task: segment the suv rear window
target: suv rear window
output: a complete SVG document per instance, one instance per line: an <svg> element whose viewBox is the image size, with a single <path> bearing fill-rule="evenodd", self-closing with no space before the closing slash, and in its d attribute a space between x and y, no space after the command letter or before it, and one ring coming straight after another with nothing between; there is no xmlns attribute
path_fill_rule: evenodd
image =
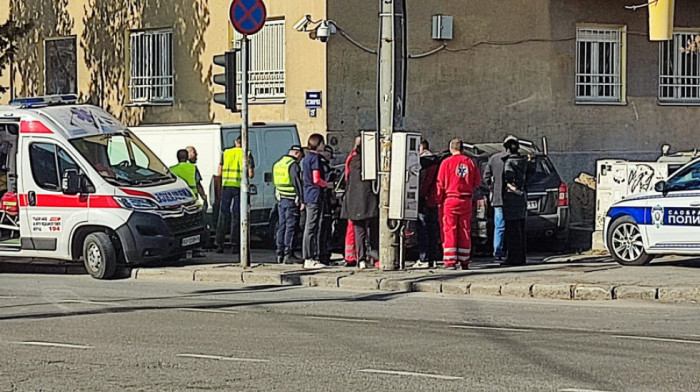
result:
<svg viewBox="0 0 700 392"><path fill-rule="evenodd" d="M528 171L528 178L529 182L534 183L541 182L547 179L551 175L555 172L554 168L551 162L548 157L544 156L537 156L529 162Z"/></svg>

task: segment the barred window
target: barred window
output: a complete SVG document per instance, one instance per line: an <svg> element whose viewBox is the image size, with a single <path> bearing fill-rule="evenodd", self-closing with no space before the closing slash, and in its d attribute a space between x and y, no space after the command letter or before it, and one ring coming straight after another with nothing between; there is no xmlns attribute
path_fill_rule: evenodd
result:
<svg viewBox="0 0 700 392"><path fill-rule="evenodd" d="M131 103L172 103L174 90L172 43L172 30L147 30L145 31L135 31L130 33L130 71L129 90Z"/></svg>
<svg viewBox="0 0 700 392"><path fill-rule="evenodd" d="M248 92L250 98L254 100L279 99L285 98L285 19L267 20L263 28L256 34L249 37L250 58ZM237 83L238 101L241 101L241 83L242 77L240 52L237 53ZM240 34L236 32L233 40L238 41L242 38Z"/></svg>
<svg viewBox="0 0 700 392"><path fill-rule="evenodd" d="M700 30L691 31L674 32L672 40L660 42L659 73L659 102L664 103L687 104L700 104L700 63L697 52L692 51L688 52L682 51L688 45L688 41L693 41L696 35L700 34Z"/></svg>
<svg viewBox="0 0 700 392"><path fill-rule="evenodd" d="M575 91L577 103L615 103L624 102L624 76L622 71L623 67L624 51L623 45L627 28L623 26L606 28L594 27L578 27L576 37L576 82Z"/></svg>

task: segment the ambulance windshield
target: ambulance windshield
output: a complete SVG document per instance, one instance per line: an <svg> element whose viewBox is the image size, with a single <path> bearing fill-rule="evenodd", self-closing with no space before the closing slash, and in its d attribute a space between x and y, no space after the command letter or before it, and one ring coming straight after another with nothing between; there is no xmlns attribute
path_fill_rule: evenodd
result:
<svg viewBox="0 0 700 392"><path fill-rule="evenodd" d="M71 144L75 147L100 175L113 185L146 186L158 185L175 182L176 178L170 173L168 169L145 144L128 132L90 136L71 140Z"/></svg>

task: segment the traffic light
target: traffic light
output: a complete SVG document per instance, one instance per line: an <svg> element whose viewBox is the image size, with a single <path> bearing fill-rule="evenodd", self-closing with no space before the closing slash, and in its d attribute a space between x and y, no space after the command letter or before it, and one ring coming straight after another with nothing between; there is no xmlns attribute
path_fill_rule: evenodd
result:
<svg viewBox="0 0 700 392"><path fill-rule="evenodd" d="M214 56L213 60L214 64L224 67L224 73L214 75L213 78L214 83L225 87L225 93L215 93L213 97L214 102L224 105L233 112L237 111L236 75L236 50L228 51L221 55Z"/></svg>
<svg viewBox="0 0 700 392"><path fill-rule="evenodd" d="M672 39L674 20L674 0L658 0L654 1L650 1L648 6L649 10L649 37L650 41L662 41Z"/></svg>

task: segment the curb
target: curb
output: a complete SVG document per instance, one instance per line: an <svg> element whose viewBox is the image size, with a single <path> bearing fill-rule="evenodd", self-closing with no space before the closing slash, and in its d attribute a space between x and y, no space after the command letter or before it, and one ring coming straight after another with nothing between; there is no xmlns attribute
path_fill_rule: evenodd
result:
<svg viewBox="0 0 700 392"><path fill-rule="evenodd" d="M292 286L361 291L413 292L476 297L525 298L578 301L609 301L613 300L638 301L661 303L684 303L693 304L700 303L700 287L686 286L657 287L626 285L617 286L602 284L550 283L528 282L509 282L505 283L469 281L463 277L453 279L448 276L383 276L376 274L367 274L354 271L305 271L243 270L238 267L224 267L211 268L160 268L150 269L138 268L131 271L131 278L138 280L225 283L251 285Z"/></svg>

